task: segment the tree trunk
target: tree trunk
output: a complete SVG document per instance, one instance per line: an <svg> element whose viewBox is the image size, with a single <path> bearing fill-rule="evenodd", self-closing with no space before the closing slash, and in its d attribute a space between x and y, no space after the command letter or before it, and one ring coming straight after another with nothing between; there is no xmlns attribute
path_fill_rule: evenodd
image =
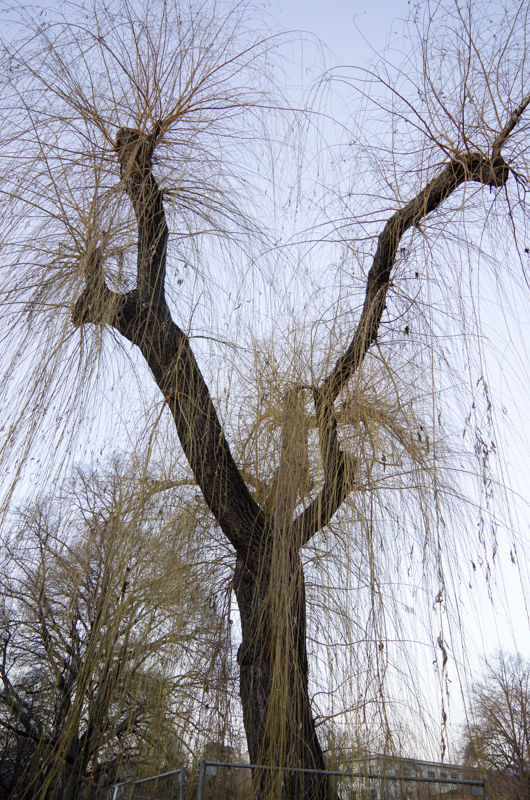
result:
<svg viewBox="0 0 530 800"><path fill-rule="evenodd" d="M306 647L306 610L304 577L299 555L295 553L285 559L284 573L287 578L288 594L283 592L277 570L271 566L271 558L237 560L234 586L241 618L242 642L238 652L240 672L240 688L245 728L251 763L282 767L299 767L315 770L325 770L324 758L317 736L308 693L308 663ZM254 777L255 795L260 798L279 798L321 800L334 797L329 776L309 773L284 773L274 770L256 770Z"/></svg>
<svg viewBox="0 0 530 800"><path fill-rule="evenodd" d="M74 800L80 792L82 784L82 780L86 766L84 758L80 758L73 765L65 764L65 773L63 777L62 786L58 792L53 795L57 800Z"/></svg>

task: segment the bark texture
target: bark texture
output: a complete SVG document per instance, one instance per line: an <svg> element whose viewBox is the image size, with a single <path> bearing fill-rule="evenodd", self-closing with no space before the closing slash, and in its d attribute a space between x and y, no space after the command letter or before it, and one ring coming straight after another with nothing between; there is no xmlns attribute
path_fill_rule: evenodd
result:
<svg viewBox="0 0 530 800"><path fill-rule="evenodd" d="M325 770L325 760L317 737L308 690L308 662L306 646L306 607L303 571L299 556L294 555L286 569L290 585L289 608L283 610L288 616L283 618L280 625L275 624L274 616L279 612L273 598L279 588L276 574L271 585L271 569L254 570L238 558L234 585L241 617L242 631L242 642L238 652L238 662L240 670L240 687L250 759L251 763L295 766L315 770ZM278 777L283 784L282 797L317 800L335 797L327 775L288 773ZM278 796L277 774L260 771L255 776L255 783L263 797L271 787L273 796ZM285 693L276 693L276 701L289 703L284 709L276 709L273 697L275 680L280 675L286 689ZM285 654L285 662L280 668L274 663L278 645L278 636L283 635L287 638L280 652Z"/></svg>

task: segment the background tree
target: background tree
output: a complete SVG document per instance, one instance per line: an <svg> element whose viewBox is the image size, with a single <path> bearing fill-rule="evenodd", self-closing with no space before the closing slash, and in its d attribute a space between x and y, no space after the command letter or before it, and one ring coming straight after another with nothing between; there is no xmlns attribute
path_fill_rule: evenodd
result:
<svg viewBox="0 0 530 800"><path fill-rule="evenodd" d="M304 559L334 532L347 529L368 586L374 659L369 678L381 693L387 664L375 555L392 536L417 570L430 564L440 628L435 641L442 677L448 663L442 612L448 593L443 563L448 553L441 417L433 392L438 363L434 340L447 340L463 265L473 256L495 265L493 246L524 227L528 124L527 13L523 5L486 14L456 3L425 12L406 72L382 64L378 75L356 85L351 74L334 76L373 100L374 119L382 109L386 127L373 129L369 111L346 123L345 164L356 158L346 180L330 162L321 206L334 221L325 249L274 248L278 232L268 228L267 192L284 190L270 181L293 156L289 147L282 163L276 145L284 141L266 78L276 40L256 40L256 23L247 5L219 17L215 9L126 2L93 14L68 6L68 22L59 15L25 20L26 30L4 53L4 176L3 249L6 348L11 357L3 386L25 378L23 399L11 417L4 451L16 480L35 440L70 432L72 415L87 417L87 396L102 397L102 387L119 384L129 394L122 355L128 354L139 382L154 381L162 407L148 414L151 447L162 415L171 419L192 476L235 558L233 584L242 628L238 658L243 716L251 762L325 767L310 698ZM254 346L269 336L275 344L266 386L261 377L250 390L256 402L233 413L233 397L244 394ZM325 778L288 779L288 794L322 798L332 793ZM477 434L474 451L486 477L492 444ZM87 379L101 364L99 394ZM311 291L320 284L320 298L311 314ZM313 238L321 241L330 228L314 228ZM258 412L275 404L273 422ZM483 226L480 247L475 250L477 223ZM447 317L437 323L435 312L441 305ZM458 301L460 317L466 318L466 301ZM294 199L286 194L282 214ZM415 522L407 539L409 514Z"/></svg>
<svg viewBox="0 0 530 800"><path fill-rule="evenodd" d="M2 657L0 669L0 726L6 738L2 773L10 773L11 796L62 798L78 797L82 784L90 794L120 778L160 772L187 757L214 728L215 718L200 709L211 702L214 709L222 707L215 700L215 673L224 625L204 588L200 565L193 570L195 544L187 527L162 524L145 485L139 493L123 468L102 476L78 475L71 496L40 503L19 513L3 556L1 584L2 614Z"/></svg>
<svg viewBox="0 0 530 800"><path fill-rule="evenodd" d="M530 796L530 664L519 655L511 657L500 652L494 661L487 665L483 678L474 685L471 696L469 722L464 733L464 762L487 773L490 778L494 797L527 800Z"/></svg>

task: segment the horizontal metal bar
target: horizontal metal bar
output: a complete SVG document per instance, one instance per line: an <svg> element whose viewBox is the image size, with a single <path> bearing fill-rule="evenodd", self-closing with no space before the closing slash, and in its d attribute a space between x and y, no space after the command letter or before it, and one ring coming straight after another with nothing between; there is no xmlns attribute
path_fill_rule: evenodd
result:
<svg viewBox="0 0 530 800"><path fill-rule="evenodd" d="M309 769L293 767L286 767L267 765L255 765L247 763L237 763L210 761L201 762L206 766L230 767L235 768L271 770L300 773L331 775L341 777L399 781L408 782L441 783L452 785L472 785L485 787L486 783L484 779L433 778L418 776L400 776L385 774L353 772L347 772L332 770L325 770Z"/></svg>
<svg viewBox="0 0 530 800"><path fill-rule="evenodd" d="M135 784L139 784L168 777L174 775L185 772L183 767L179 769L170 771L142 779L133 779L114 784L114 788L117 788L123 786Z"/></svg>

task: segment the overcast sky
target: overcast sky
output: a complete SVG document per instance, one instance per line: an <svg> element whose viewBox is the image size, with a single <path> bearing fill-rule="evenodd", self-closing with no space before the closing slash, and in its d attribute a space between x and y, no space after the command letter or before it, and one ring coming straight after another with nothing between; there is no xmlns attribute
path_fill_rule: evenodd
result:
<svg viewBox="0 0 530 800"><path fill-rule="evenodd" d="M368 59L371 53L370 45L378 52L392 40L392 31L399 32L399 24L394 26L392 22L405 19L408 15L410 8L409 0L374 0L370 3L363 0L334 0L330 2L315 0L270 0L265 4L283 28L305 30L317 35L332 51L338 63L360 65Z"/></svg>

